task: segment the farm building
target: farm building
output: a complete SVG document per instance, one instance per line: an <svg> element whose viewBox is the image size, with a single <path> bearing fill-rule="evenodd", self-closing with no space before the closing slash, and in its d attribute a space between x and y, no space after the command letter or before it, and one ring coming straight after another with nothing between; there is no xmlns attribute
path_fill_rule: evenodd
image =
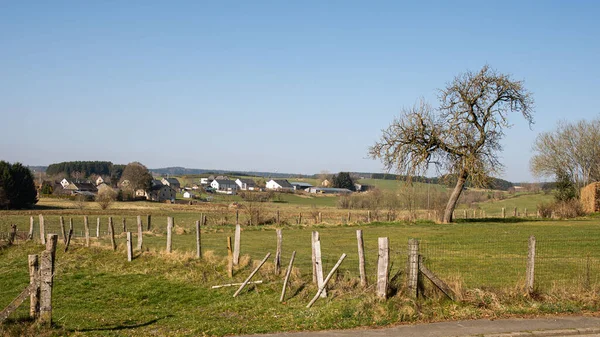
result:
<svg viewBox="0 0 600 337"><path fill-rule="evenodd" d="M588 185L582 188L580 192L580 201L584 212L591 213L600 211L600 182L596 182Z"/></svg>
<svg viewBox="0 0 600 337"><path fill-rule="evenodd" d="M237 190L238 186L235 181L223 179L223 180L220 179L216 179L211 182L210 186L216 190L216 191L221 193L228 192L232 192Z"/></svg>
<svg viewBox="0 0 600 337"><path fill-rule="evenodd" d="M152 201L158 201L160 202L168 200L173 201L176 199L176 191L169 186L160 184L162 185L156 185L151 188L150 192L147 193L146 198Z"/></svg>
<svg viewBox="0 0 600 337"><path fill-rule="evenodd" d="M266 184L266 189L273 190L294 190L294 188L287 180L283 179L270 179Z"/></svg>
<svg viewBox="0 0 600 337"><path fill-rule="evenodd" d="M190 199L195 198L196 196L195 194L189 191L185 191L183 194L183 198Z"/></svg>
<svg viewBox="0 0 600 337"><path fill-rule="evenodd" d="M240 190L256 190L257 188L255 181L251 179L245 178L244 179L240 178L235 181L235 182L238 186Z"/></svg>
<svg viewBox="0 0 600 337"><path fill-rule="evenodd" d="M293 186L294 190L304 190L308 188L313 187L310 183L300 182L291 182L289 183Z"/></svg>
<svg viewBox="0 0 600 337"><path fill-rule="evenodd" d="M316 187L310 187L305 190L306 192L320 194L348 194L352 193L352 191L348 189L342 188L336 188Z"/></svg>

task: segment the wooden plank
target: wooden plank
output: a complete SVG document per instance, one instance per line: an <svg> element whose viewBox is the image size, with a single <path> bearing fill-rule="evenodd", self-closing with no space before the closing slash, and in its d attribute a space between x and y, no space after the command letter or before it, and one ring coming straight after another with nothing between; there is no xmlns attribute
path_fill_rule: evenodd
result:
<svg viewBox="0 0 600 337"><path fill-rule="evenodd" d="M294 259L295 259L296 251L293 251L284 280L283 285L282 292L280 298L280 302L284 302L282 301L284 300L288 282L290 277L293 265Z"/></svg>
<svg viewBox="0 0 600 337"><path fill-rule="evenodd" d="M234 237L233 258L233 265L237 266L239 264L240 252L241 229L241 226L238 224L235 229Z"/></svg>
<svg viewBox="0 0 600 337"><path fill-rule="evenodd" d="M378 297L383 298L387 298L388 283L389 273L389 242L387 237L379 237L378 240L379 253L378 254L378 265L377 284L376 293Z"/></svg>
<svg viewBox="0 0 600 337"><path fill-rule="evenodd" d="M0 313L0 324L2 323L8 318L10 314L16 310L25 300L31 293L31 292L34 288L34 285L30 284L1 312Z"/></svg>
<svg viewBox="0 0 600 337"><path fill-rule="evenodd" d="M439 278L422 263L422 258L423 257L419 256L419 269L423 275L427 277L431 282L447 296L452 300L456 302L456 295L453 291L444 281Z"/></svg>
<svg viewBox="0 0 600 337"><path fill-rule="evenodd" d="M278 275L280 274L281 263L282 245L282 229L276 229L277 244L276 248L276 252L274 260L275 268L275 274Z"/></svg>
<svg viewBox="0 0 600 337"><path fill-rule="evenodd" d="M310 308L316 301L319 297L324 297L320 294L325 291L325 288L335 271L336 271L343 261L345 259L346 255L344 252L336 264L332 269L324 281L322 286L320 286L317 292L313 298L306 307L306 308Z"/></svg>
<svg viewBox="0 0 600 337"><path fill-rule="evenodd" d="M251 279L258 271L264 264L270 256L271 254L269 251L259 265L257 266L243 283L238 290L234 293L233 297L236 297L241 291L249 282Z"/></svg>
<svg viewBox="0 0 600 337"><path fill-rule="evenodd" d="M366 270L365 263L364 246L363 235L362 230L358 230L356 231L357 239L358 251L359 265L360 283L363 288L367 286Z"/></svg>

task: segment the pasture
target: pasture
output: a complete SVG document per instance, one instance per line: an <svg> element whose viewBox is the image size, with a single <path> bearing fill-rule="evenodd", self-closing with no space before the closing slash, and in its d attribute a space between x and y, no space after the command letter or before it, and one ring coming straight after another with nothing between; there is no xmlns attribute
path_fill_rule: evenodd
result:
<svg viewBox="0 0 600 337"><path fill-rule="evenodd" d="M406 322L597 310L599 301L596 290L600 288L600 242L594 239L600 234L600 227L596 218L561 221L526 219L475 219L444 225L422 220L414 222L381 222L365 223L358 212L352 214L354 221L317 224L307 221L298 225L292 221L299 210L310 213L313 205L267 203L265 210L273 214L276 206L291 219L280 225L242 226L241 247L242 260L230 279L227 275L227 236L233 236L235 217L227 205L173 205L149 203L115 203L110 210L103 211L90 204L81 210L64 200L43 200L40 206L45 209L28 212L8 211L0 213L0 230L5 232L9 223L17 223L20 230L28 229L30 215L45 214L48 232L59 232L59 216L73 219L75 238L68 252L63 252L64 245L59 239L53 308L54 330L41 330L29 324L27 304L20 307L3 328L6 334L75 335L201 335L220 336L234 334L381 326ZM425 296L415 303L404 295L403 286L408 238L419 238L425 264L461 295L463 301L456 303L448 301L425 281ZM40 243L18 241L16 246L0 251L0 307L4 308L28 283L27 255L42 251ZM269 260L254 278L265 283L248 287L236 298L231 298L237 287L210 289L214 285L243 281L267 252L274 253L276 244L275 228L283 228L283 267L284 271L293 250L297 253L288 293L283 303L279 303L283 275L275 275L273 261ZM343 252L348 255L330 284L328 298L319 300L311 310L304 308L316 291L312 278L310 237L312 231L320 231L324 271L329 271ZM388 237L390 242L391 278L392 296L384 302L374 295L378 237ZM122 221L125 217L127 230L136 232L135 217L140 214L146 226L146 214L152 214L152 228L144 232L144 247L127 263ZM536 266L536 297L522 297L529 235L535 235L538 243ZM361 288L358 281L357 228L364 232L368 287ZM216 218L201 229L203 259L195 259L195 223L201 212ZM108 216L112 216L117 234L117 251L110 250L106 232ZM165 252L167 215L175 218L172 254ZM89 215L92 235L92 247L84 247L82 237L83 215ZM344 216L348 212L324 206L320 210ZM96 218L101 222L100 238L95 238ZM215 217L219 214L229 214L224 224Z"/></svg>

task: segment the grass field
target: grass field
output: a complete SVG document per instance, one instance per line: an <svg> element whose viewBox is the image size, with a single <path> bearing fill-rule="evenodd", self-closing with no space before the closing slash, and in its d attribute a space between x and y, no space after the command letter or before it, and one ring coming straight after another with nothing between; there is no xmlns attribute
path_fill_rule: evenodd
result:
<svg viewBox="0 0 600 337"><path fill-rule="evenodd" d="M74 220L75 234L82 234L82 214L90 214L91 232L95 236L95 218L101 218L101 239L92 238L92 248L83 247L83 239L77 236L68 253L62 252L63 244L59 243L53 308L55 325L53 330L38 330L27 321L27 305L21 306L5 328L6 335L168 335L222 335L265 332L351 328L361 326L382 326L406 322L597 310L600 269L600 241L593 239L600 235L597 218L562 221L539 221L516 219L457 222L451 225L440 225L428 221L338 225L272 225L243 227L241 245L242 261L230 280L226 272L226 236L233 236L234 225L209 222L202 232L203 260L194 258L195 241L194 222L200 214L187 206L146 203L118 203L108 213L97 209L74 210L64 201L42 202L49 231L58 232L58 216L63 213ZM419 238L426 265L449 283L464 299L459 303L448 302L426 285L426 297L418 302L407 299L400 286L397 294L386 301L378 300L374 295L377 254L377 238L386 236L390 241L391 277L399 273L401 277L393 279L392 290L402 284L408 238ZM16 247L0 250L0 308L4 307L28 284L27 255L41 252L42 246L31 242L19 242ZM274 253L276 245L275 228L283 228L283 250L282 263L285 267L293 250L297 252L294 272L285 302L278 303L283 275L274 275L272 258L255 278L264 284L251 286L237 298L231 298L236 288L209 289L213 285L243 281L257 262L268 252ZM329 298L318 301L312 309L304 308L317 289L312 283L310 237L313 230L319 230L322 244L324 270L328 271L343 252L348 255L329 288ZM134 262L127 262L121 218L125 217L127 227L135 232L135 216L141 212L152 214L153 229L144 233L144 251L135 253ZM535 298L523 297L520 290L524 280L528 238L534 234L538 242L536 273L537 294ZM358 285L356 229L364 231L369 287L362 290ZM17 222L20 228L28 228L30 212L0 212L0 227ZM174 253L164 253L166 216L175 217ZM115 219L118 247L116 253L109 249L105 234L108 215ZM304 205L286 205L293 211Z"/></svg>

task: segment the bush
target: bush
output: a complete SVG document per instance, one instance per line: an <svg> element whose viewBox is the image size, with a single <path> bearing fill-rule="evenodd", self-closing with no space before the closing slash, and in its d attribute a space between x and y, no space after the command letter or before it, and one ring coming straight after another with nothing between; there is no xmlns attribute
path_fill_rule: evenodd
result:
<svg viewBox="0 0 600 337"><path fill-rule="evenodd" d="M582 207L578 199L571 199L564 201L556 201L552 203L546 203L538 205L538 209L542 218L550 218L554 217L563 218L574 218L580 216L584 214Z"/></svg>

